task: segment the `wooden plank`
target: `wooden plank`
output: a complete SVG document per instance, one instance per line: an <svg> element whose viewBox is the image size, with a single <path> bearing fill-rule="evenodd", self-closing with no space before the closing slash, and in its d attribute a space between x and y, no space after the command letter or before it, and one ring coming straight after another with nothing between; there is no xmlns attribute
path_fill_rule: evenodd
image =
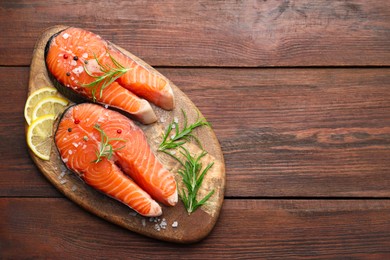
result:
<svg viewBox="0 0 390 260"><path fill-rule="evenodd" d="M390 71L386 69L258 69L225 70L184 69L176 71L172 74L162 71L186 92L212 124L223 149L227 171L227 196L390 196L390 90Z"/></svg>
<svg viewBox="0 0 390 260"><path fill-rule="evenodd" d="M92 30L117 44L122 46L152 65L185 66L313 66L390 65L390 2L369 0L339 1L306 0L294 1L193 1L188 5L179 0L161 2L149 0L105 2L67 0L39 1L0 1L0 65L24 65L29 64L35 41L45 28L58 24L77 26Z"/></svg>
<svg viewBox="0 0 390 260"><path fill-rule="evenodd" d="M225 194L229 197L240 196L293 196L390 197L390 185L390 93L389 88L390 74L388 69L192 69L175 69L160 70L187 94L212 124L222 146L226 163L227 189ZM58 196L57 192L44 179L35 167L28 155L24 139L23 118L23 108L27 91L27 68L4 68L0 69L1 86L4 94L1 98L0 107L1 114L0 129L1 142L0 151L4 163L0 163L0 196Z"/></svg>
<svg viewBox="0 0 390 260"><path fill-rule="evenodd" d="M119 258L178 259L182 257L189 259L202 259L206 258L221 259L235 259L312 257L324 259L345 257L387 259L390 255L390 200L343 200L339 201L317 200L226 200L219 220L213 232L202 242L192 245L178 245L159 241L144 237L103 221L85 212L66 199L58 198L22 198L0 198L0 259L29 258ZM146 220L147 225L152 228L153 224ZM141 226L141 217L138 222Z"/></svg>
<svg viewBox="0 0 390 260"><path fill-rule="evenodd" d="M129 216L129 205L142 214L150 212L140 211L141 207L134 208L135 203L128 202L124 203L123 197L118 197L116 193L111 193L112 197L122 201L123 203L115 203L100 192L86 185L81 179L91 181L96 175L96 171L80 170L80 165L72 169L78 169L78 178L69 171L65 176L64 164L65 160L61 160L60 154L55 148L54 137L49 140L53 148L47 161L41 159L32 152L31 157L42 173L50 182L68 198L90 212L106 220L138 233L161 240L179 243L193 243L208 235L217 221L224 197L225 185L225 167L221 148L212 128L204 127L201 131L197 131L196 137L207 153L202 160L203 165L213 164L203 179L201 188L197 189L199 201L212 191L213 195L207 200L208 205L199 207L190 217L185 207L180 206L159 208L163 213L166 221L170 223L172 219L181 222L181 229L162 232L157 229L145 229L134 223L134 219ZM173 180L182 178L176 171L181 165L174 159L163 153L157 153L158 145L168 126L176 117L179 122L184 122L183 110L186 114L186 120L194 122L202 115L198 113L198 109L186 95L173 83L169 83L169 88L174 94L174 106L169 111L153 106L157 122L153 124L141 125L140 131L144 133L149 144L148 148L155 152L158 159L163 162L169 171L168 176L172 173ZM42 84L47 85L51 84L44 59L44 51L47 40L52 35L64 29L60 27L52 27L42 35L39 42L36 46L30 70L29 94L42 88ZM196 145L185 144L187 151L193 155L200 155L203 151ZM139 65L147 69L148 65L138 58L125 50L120 50ZM138 185L145 190L149 185L140 186L145 182L155 183L149 178L135 180ZM174 180L174 185L177 203L179 193L183 188L182 181L176 184ZM84 131L89 123L85 124L85 118L80 118L79 130ZM68 108L74 110L65 112L73 118L77 112L78 108ZM128 146L140 145L140 142L130 142L132 137L127 136ZM88 150L80 146L78 151L74 149L72 153L84 153ZM160 187L155 196L170 190ZM94 110L100 108L102 113L110 112L99 106L95 106ZM117 160L118 165L129 168L123 161ZM132 195L132 190L121 189L125 194ZM202 222L202 227L194 228L194 223ZM101 122L99 117L95 123L104 124L104 115ZM143 164L142 160L136 159L135 164ZM164 202L160 195L155 201ZM73 139L75 135L68 135L67 139ZM104 183L110 180L107 173ZM160 78L168 82L169 80L160 75ZM169 201L172 195L165 204L174 205ZM112 111L110 115L115 116L117 112ZM150 73L158 73L151 68ZM163 175L158 172L158 176L163 179ZM102 189L103 193L107 194L107 189ZM131 166L131 170L136 169L135 165ZM112 124L119 121L107 121ZM65 164L70 168L72 163ZM66 154L72 150L65 150ZM142 151L141 156L147 154ZM131 130L125 128L124 132ZM131 150L127 155L132 155ZM152 211L152 216L157 216ZM127 138L123 134L121 138ZM60 153L64 156L64 150ZM103 174L101 170L98 175ZM80 136L80 141L84 140Z"/></svg>

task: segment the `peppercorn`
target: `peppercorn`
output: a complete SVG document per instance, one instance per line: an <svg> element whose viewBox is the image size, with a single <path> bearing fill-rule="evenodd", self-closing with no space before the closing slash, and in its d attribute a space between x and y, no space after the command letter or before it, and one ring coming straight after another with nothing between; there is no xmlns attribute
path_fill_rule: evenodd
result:
<svg viewBox="0 0 390 260"><path fill-rule="evenodd" d="M78 60L78 56L74 56L73 59L73 60L77 61Z"/></svg>
<svg viewBox="0 0 390 260"><path fill-rule="evenodd" d="M67 71L66 76L70 76L71 75L69 71L68 73Z"/></svg>

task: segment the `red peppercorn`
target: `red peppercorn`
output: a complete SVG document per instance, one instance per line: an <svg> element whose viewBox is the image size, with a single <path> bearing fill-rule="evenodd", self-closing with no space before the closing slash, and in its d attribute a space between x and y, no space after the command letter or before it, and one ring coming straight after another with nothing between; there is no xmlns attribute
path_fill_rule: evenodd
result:
<svg viewBox="0 0 390 260"><path fill-rule="evenodd" d="M121 128L120 130L119 128L117 131L118 134L121 134L122 132Z"/></svg>
<svg viewBox="0 0 390 260"><path fill-rule="evenodd" d="M79 124L80 122L80 120L79 119L75 119L74 122L75 124Z"/></svg>
<svg viewBox="0 0 390 260"><path fill-rule="evenodd" d="M65 53L63 56L64 59L67 59L68 57L69 56Z"/></svg>

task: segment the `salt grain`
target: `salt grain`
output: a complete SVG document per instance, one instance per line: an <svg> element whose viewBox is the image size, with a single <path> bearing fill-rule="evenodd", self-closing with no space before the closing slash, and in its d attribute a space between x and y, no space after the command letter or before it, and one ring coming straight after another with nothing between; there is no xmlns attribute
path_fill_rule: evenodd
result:
<svg viewBox="0 0 390 260"><path fill-rule="evenodd" d="M154 229L158 231L162 230L161 229L159 225L160 224L155 224Z"/></svg>
<svg viewBox="0 0 390 260"><path fill-rule="evenodd" d="M74 152L72 150L68 150L68 152L70 155Z"/></svg>
<svg viewBox="0 0 390 260"><path fill-rule="evenodd" d="M162 229L166 229L167 223L165 219L166 218L163 218L160 224L160 226Z"/></svg>
<svg viewBox="0 0 390 260"><path fill-rule="evenodd" d="M84 53L83 52L82 57L86 59L87 57L88 59L88 53Z"/></svg>
<svg viewBox="0 0 390 260"><path fill-rule="evenodd" d="M70 63L71 66L76 66L77 64L78 63L74 60L73 59Z"/></svg>
<svg viewBox="0 0 390 260"><path fill-rule="evenodd" d="M146 226L146 222L144 218L142 220L142 226L145 227Z"/></svg>
<svg viewBox="0 0 390 260"><path fill-rule="evenodd" d="M160 117L160 122L162 123L166 122L166 119L162 117L161 119Z"/></svg>
<svg viewBox="0 0 390 260"><path fill-rule="evenodd" d="M174 228L177 228L178 226L178 222L176 221L175 220L172 224L173 229Z"/></svg>
<svg viewBox="0 0 390 260"><path fill-rule="evenodd" d="M66 172L64 171L62 172L61 173L59 176L60 179L64 177L66 174Z"/></svg>
<svg viewBox="0 0 390 260"><path fill-rule="evenodd" d="M70 35L67 33L63 34L62 36L65 40L69 38Z"/></svg>
<svg viewBox="0 0 390 260"><path fill-rule="evenodd" d="M79 145L78 143L73 142L72 145L77 148Z"/></svg>
<svg viewBox="0 0 390 260"><path fill-rule="evenodd" d="M73 185L71 189L73 192L77 190L77 186L75 185Z"/></svg>
<svg viewBox="0 0 390 260"><path fill-rule="evenodd" d="M179 121L177 117L174 117L174 122L176 123L180 122Z"/></svg>
<svg viewBox="0 0 390 260"><path fill-rule="evenodd" d="M83 66L78 66L80 67L76 67L76 68L72 70L72 72L78 75L79 74L83 72L84 70Z"/></svg>
<svg viewBox="0 0 390 260"><path fill-rule="evenodd" d="M60 185L61 183L62 185L68 182L66 181L68 180L63 179L60 181Z"/></svg>
<svg viewBox="0 0 390 260"><path fill-rule="evenodd" d="M103 106L107 109L108 107L107 103L106 105Z"/></svg>

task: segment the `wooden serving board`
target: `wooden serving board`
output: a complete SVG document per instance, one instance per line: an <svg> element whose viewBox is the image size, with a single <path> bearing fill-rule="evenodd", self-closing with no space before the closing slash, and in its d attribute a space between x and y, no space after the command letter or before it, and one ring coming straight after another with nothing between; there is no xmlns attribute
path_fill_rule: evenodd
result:
<svg viewBox="0 0 390 260"><path fill-rule="evenodd" d="M162 240L180 243L192 243L200 240L209 234L217 221L223 202L225 186L225 169L223 155L218 141L211 127L202 127L195 130L196 135L208 153L202 160L204 166L211 162L215 163L207 174L198 195L202 197L212 190L215 191L206 204L190 215L188 215L181 201L174 207L169 207L162 205L163 215L157 218L150 218L141 216L128 207L113 199L108 197L88 186L79 178L65 167L60 158L52 137L52 148L50 160L46 161L41 160L30 151L31 157L41 171L52 184L68 198L90 212L106 220L132 231L151 237ZM162 139L163 132L167 125L177 118L179 123L183 122L182 109L187 113L189 124L196 121L198 114L202 117L198 109L191 101L178 87L171 83L174 92L176 105L175 109L171 111L164 110L152 105L159 121L151 125L139 125L144 131L151 147L164 166L174 173L180 190L182 186L181 178L177 173L180 165L168 155L156 151ZM50 36L67 27L64 26L56 26L46 29L38 40L34 49L30 73L28 92L30 93L40 88L53 85L49 78L44 61L44 48ZM186 145L192 154L198 154L202 151L194 142ZM126 54L140 62L145 66L151 68L147 64L127 51L120 49ZM171 225L177 221L177 228ZM78 216L68 216L73 218Z"/></svg>

